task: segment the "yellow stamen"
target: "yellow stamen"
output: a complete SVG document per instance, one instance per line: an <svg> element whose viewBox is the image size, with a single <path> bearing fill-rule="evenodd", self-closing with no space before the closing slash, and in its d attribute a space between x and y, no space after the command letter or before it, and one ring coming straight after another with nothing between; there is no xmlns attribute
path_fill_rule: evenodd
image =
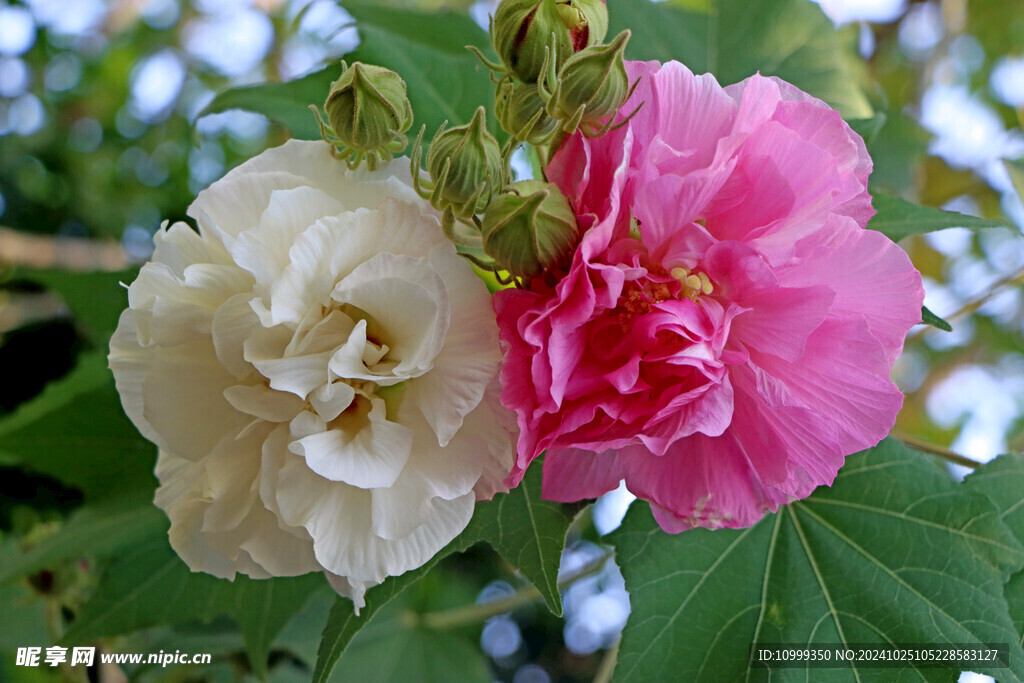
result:
<svg viewBox="0 0 1024 683"><path fill-rule="evenodd" d="M704 272L692 272L687 268L680 266L675 266L670 271L670 275L675 279L679 281L682 287L679 295L695 301L701 294L708 295L714 291L714 287L709 277Z"/></svg>
<svg viewBox="0 0 1024 683"><path fill-rule="evenodd" d="M711 282L709 278L705 273L702 272L698 274L701 284L700 288L703 294L708 295L713 292L713 287Z"/></svg>

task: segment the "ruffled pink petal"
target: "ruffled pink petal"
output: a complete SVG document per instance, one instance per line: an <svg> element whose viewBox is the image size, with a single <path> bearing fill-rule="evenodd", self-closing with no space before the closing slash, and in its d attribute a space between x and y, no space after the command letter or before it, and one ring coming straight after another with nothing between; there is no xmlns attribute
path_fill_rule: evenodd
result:
<svg viewBox="0 0 1024 683"><path fill-rule="evenodd" d="M624 473L619 463L616 451L595 452L576 448L554 449L545 454L542 485L542 495L544 499L562 502L571 502L598 497L618 487Z"/></svg>
<svg viewBox="0 0 1024 683"><path fill-rule="evenodd" d="M805 407L826 417L835 427L840 446L844 453L850 453L876 445L891 430L903 399L902 394L889 379L889 364L885 347L872 335L865 321L830 319L821 325L808 339L804 355L795 363L768 354L752 353L751 361L758 371L758 383L762 390L778 397L787 404Z"/></svg>
<svg viewBox="0 0 1024 683"><path fill-rule="evenodd" d="M823 230L798 243L798 253L805 256L797 263L778 272L779 279L787 286L802 287L824 282L836 295L831 314L838 317L855 317L865 320L872 335L883 344L890 365L901 352L907 330L919 321L924 292L920 274L914 268L905 252L885 236L875 231L859 229L853 219L837 215L830 220L829 230Z"/></svg>

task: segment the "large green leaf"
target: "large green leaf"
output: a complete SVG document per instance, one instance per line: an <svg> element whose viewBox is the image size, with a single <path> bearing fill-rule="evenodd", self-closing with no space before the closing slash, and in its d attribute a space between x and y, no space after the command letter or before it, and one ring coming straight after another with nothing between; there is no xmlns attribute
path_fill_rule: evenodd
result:
<svg viewBox="0 0 1024 683"><path fill-rule="evenodd" d="M511 495L497 496L494 501L473 519L469 532L488 543L503 557L521 572L539 589L552 613L561 617L562 607L558 584L558 569L567 531L572 521L571 508L541 499L541 463L536 463Z"/></svg>
<svg viewBox="0 0 1024 683"><path fill-rule="evenodd" d="M920 191L921 163L926 154L931 135L915 120L897 108L884 112L885 122L872 136L864 136L868 151L873 163L870 185L872 191L879 190L894 194L911 194Z"/></svg>
<svg viewBox="0 0 1024 683"><path fill-rule="evenodd" d="M999 510L1001 518L1020 541L1024 543L1024 456L1017 454L1005 454L979 468L965 479L967 486L988 497ZM1024 643L1024 572L1016 572L1005 585L1005 593L1018 634L1017 642Z"/></svg>
<svg viewBox="0 0 1024 683"><path fill-rule="evenodd" d="M320 139L319 127L309 105L323 106L330 88L330 84L340 75L340 66L333 65L299 79L285 83L269 83L228 89L217 94L200 115L217 113L233 109L241 109L259 113L287 128L295 138L310 140Z"/></svg>
<svg viewBox="0 0 1024 683"><path fill-rule="evenodd" d="M439 602L452 600L450 594L460 592L452 583L452 575L438 572L419 582L387 605L371 624L358 633L340 661L333 678L340 681L372 681L382 683L403 683L407 681L450 681L487 683L492 680L486 660L477 643L472 642L473 631L463 633L456 630L428 628L413 616L426 607L433 609ZM472 593L464 598L472 601ZM394 652L401 652L402 656L396 657Z"/></svg>
<svg viewBox="0 0 1024 683"><path fill-rule="evenodd" d="M3 605L3 617L0 621L0 680L22 683L21 675L26 671L26 667L15 666L17 647L34 646L44 646L49 643L51 638L47 625L47 615L46 602L43 597L35 593L24 583L14 583L0 586L0 605ZM17 560L18 554L14 539L0 537L0 567Z"/></svg>
<svg viewBox="0 0 1024 683"><path fill-rule="evenodd" d="M507 494L498 494L493 501L477 504L472 521L461 534L423 566L400 576L393 577L366 592L366 604L359 615L355 615L350 600L340 598L333 608L322 638L313 680L322 683L328 680L338 660L353 638L384 605L422 577L442 558L454 552L461 552L481 541L487 542L537 586L553 611L561 612L561 603L557 587L557 574L566 533L574 515L574 508L540 500L541 468L537 462L527 473L520 485Z"/></svg>
<svg viewBox="0 0 1024 683"><path fill-rule="evenodd" d="M362 2L346 4L346 9L356 18L361 40L358 49L346 58L352 61L363 61L387 67L399 73L406 82L415 117L414 131L422 125L426 125L428 137L446 120L453 125L468 123L478 106L492 104L494 88L487 71L465 47L468 43L482 47L486 45L487 35L466 16L450 13L441 15L389 8ZM497 125L489 112L488 120L491 131L497 133Z"/></svg>
<svg viewBox="0 0 1024 683"><path fill-rule="evenodd" d="M361 41L359 47L344 58L350 63L357 61L376 64L395 70L406 82L415 117L413 134L420 125L425 125L431 135L445 119L454 125L468 122L478 106L492 103L494 87L479 62L464 46L471 44L485 49L488 36L467 16L450 12L432 13L389 7L367 2L345 2L344 6L356 20ZM294 137L304 139L320 139L320 132L308 105L322 106L328 94L330 83L340 75L340 64L335 64L298 80L281 84L265 84L231 89L218 94L203 113L213 113L235 108L259 112L289 128ZM492 119L491 128L496 131L496 124Z"/></svg>
<svg viewBox="0 0 1024 683"><path fill-rule="evenodd" d="M135 278L139 269L133 268L120 271L73 272L66 270L32 269L20 268L15 271L14 277L42 284L60 296L96 345L105 347L108 339L116 327L120 315L127 305L127 293L121 283L131 283Z"/></svg>
<svg viewBox="0 0 1024 683"><path fill-rule="evenodd" d="M74 512L58 531L32 547L27 551L5 561L0 569L0 585L11 580L55 565L63 561L83 557L99 557L166 533L167 522L164 514L152 504L152 496L148 491L125 500L117 499L86 506Z"/></svg>
<svg viewBox="0 0 1024 683"><path fill-rule="evenodd" d="M1003 222L922 206L891 195L875 193L872 202L876 213L868 223L868 228L881 232L895 242L907 236L956 227L972 229L980 229L1005 226Z"/></svg>
<svg viewBox="0 0 1024 683"><path fill-rule="evenodd" d="M43 392L0 421L0 452L6 460L13 460L84 491L88 499L105 498L119 491L152 489L156 482L152 474L155 448L141 436L124 413L110 373L106 368L106 349L101 349L81 355L75 369L63 378L48 385Z"/></svg>
<svg viewBox="0 0 1024 683"><path fill-rule="evenodd" d="M737 82L756 73L777 76L826 101L850 118L869 117L872 112L853 71L853 53L817 5L805 0L710 0L706 11L653 3L648 0L609 0L610 35L627 28L634 32L626 51L630 59L653 60L677 59L696 73L711 72L723 85Z"/></svg>
<svg viewBox="0 0 1024 683"><path fill-rule="evenodd" d="M1006 454L1000 456L971 473L965 480L966 486L988 497L999 508L1001 518L1020 541L1024 544L1024 457L1020 454Z"/></svg>
<svg viewBox="0 0 1024 683"><path fill-rule="evenodd" d="M849 457L832 487L820 489L806 500L790 504L751 528L740 530L692 530L673 537L658 528L646 506L634 505L612 538L631 599L632 613L623 633L615 679L619 681L660 680L762 680L767 672L746 667L752 643L1010 643L1011 669L994 670L1002 681L1019 680L1024 670L1024 659L1001 588L1008 575L1024 565L1024 551L988 500L957 483L923 457L897 442L887 441L875 448ZM772 680L817 680L815 674L828 674L828 680L955 680L958 671L949 669L780 669L772 672Z"/></svg>
<svg viewBox="0 0 1024 683"><path fill-rule="evenodd" d="M206 620L224 614L234 617L242 630L251 664L258 671L265 670L270 645L291 617L301 610L309 596L325 584L322 575L312 574L298 577L255 580L240 575L231 581L191 572L170 547L165 535L140 544L132 550L117 556L105 570L99 586L64 635L64 643L81 643L103 636L118 635L158 625L181 623L197 619Z"/></svg>

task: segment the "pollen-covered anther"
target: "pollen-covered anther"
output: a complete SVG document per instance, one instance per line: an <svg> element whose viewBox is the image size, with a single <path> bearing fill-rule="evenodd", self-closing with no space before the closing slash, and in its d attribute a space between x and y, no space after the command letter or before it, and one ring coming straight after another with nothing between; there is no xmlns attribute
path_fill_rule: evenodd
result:
<svg viewBox="0 0 1024 683"><path fill-rule="evenodd" d="M703 272L692 272L688 269L684 267L673 267L670 272L671 276L680 282L682 286L679 294L695 301L701 294L708 295L712 293L714 289L709 277Z"/></svg>

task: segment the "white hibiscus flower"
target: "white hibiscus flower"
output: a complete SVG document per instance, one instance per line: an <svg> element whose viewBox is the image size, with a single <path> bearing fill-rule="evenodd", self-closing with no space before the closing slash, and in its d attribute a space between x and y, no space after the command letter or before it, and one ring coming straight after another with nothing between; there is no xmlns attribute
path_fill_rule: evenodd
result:
<svg viewBox="0 0 1024 683"><path fill-rule="evenodd" d="M350 171L332 158L325 143L292 141L244 163L199 195L189 210L200 231L179 222L157 233L155 254L129 289L129 305L112 340L109 360L125 410L141 432L159 446L157 504L170 516L170 543L192 569L231 579L237 571L253 577L288 576L323 570L335 588L361 606L366 588L423 564L468 525L475 500L492 497L512 465L513 441L496 395L496 377L501 356L488 290L444 237L435 213L411 188L407 160L398 160L375 172Z"/></svg>

